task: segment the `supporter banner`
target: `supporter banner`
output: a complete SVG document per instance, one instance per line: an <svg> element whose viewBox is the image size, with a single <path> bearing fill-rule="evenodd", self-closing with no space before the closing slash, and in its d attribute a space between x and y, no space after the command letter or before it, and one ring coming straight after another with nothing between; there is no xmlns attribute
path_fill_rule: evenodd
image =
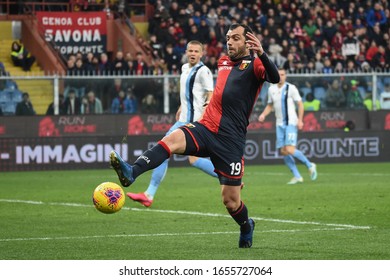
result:
<svg viewBox="0 0 390 280"><path fill-rule="evenodd" d="M60 116L8 117L0 118L0 137L62 137L85 136L150 135L157 134L157 135L164 134L176 121L174 115L160 114L162 115L94 115ZM368 129L368 115L366 111L351 111L341 112L333 111L331 112L307 112L304 117L304 127L303 131L312 132L331 131L333 132L342 131L346 122L350 120L355 123L355 131L364 130ZM248 129L248 133L267 132L275 132L275 120L273 116L269 116L266 122L262 123L258 122L258 114L253 114L250 119L250 123ZM378 118L385 118L381 114Z"/></svg>
<svg viewBox="0 0 390 280"><path fill-rule="evenodd" d="M129 137L116 136L106 137L64 137L18 138L3 138L0 142L0 171L45 170L86 169L109 168L109 152L114 149L119 152L124 159L133 162L146 150L153 146L164 135L145 135ZM382 162L390 160L390 131L377 132L366 131L364 132L341 132L329 134L321 132L301 133L298 148L304 152L310 160L320 163ZM244 152L245 165L260 164L282 164L283 160L275 146L275 133L254 133L248 135ZM171 160L170 166L188 166L187 156L173 155Z"/></svg>
<svg viewBox="0 0 390 280"><path fill-rule="evenodd" d="M67 12L37 12L38 25L39 31L43 33L47 41L56 43L55 45L63 55L74 54L78 52L87 53L87 52L98 53L106 52L107 27L106 22L106 14L103 12L79 12L75 13Z"/></svg>

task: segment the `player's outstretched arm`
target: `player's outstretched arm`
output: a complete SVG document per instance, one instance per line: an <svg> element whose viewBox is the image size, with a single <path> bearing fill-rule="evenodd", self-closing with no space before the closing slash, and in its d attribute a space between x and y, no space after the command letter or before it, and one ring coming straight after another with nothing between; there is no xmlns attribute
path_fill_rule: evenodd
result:
<svg viewBox="0 0 390 280"><path fill-rule="evenodd" d="M262 62L266 72L265 79L267 81L271 83L278 83L280 80L279 74L278 70L276 66L273 62L269 60L268 56L264 51L260 41L255 35L251 33L247 33L247 40L248 48L256 52L259 58Z"/></svg>

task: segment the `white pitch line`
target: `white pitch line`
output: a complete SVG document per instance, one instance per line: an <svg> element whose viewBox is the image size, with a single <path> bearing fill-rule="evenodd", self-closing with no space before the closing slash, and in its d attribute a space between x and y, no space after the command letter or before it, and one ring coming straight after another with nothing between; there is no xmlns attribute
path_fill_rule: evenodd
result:
<svg viewBox="0 0 390 280"><path fill-rule="evenodd" d="M389 177L390 175L390 173L334 173L322 172L319 174L329 176L329 175L333 176L337 175L348 176L363 176L368 177L366 176ZM277 176L284 175L287 173L277 172L270 172L252 171L246 171L245 175L246 174L257 174L271 176Z"/></svg>
<svg viewBox="0 0 390 280"><path fill-rule="evenodd" d="M62 240L89 239L109 238L148 237L159 237L182 236L191 236L210 235L237 234L237 232L227 231L229 232L202 232L180 233L166 233L144 234L130 234L108 235L82 236L75 236L53 237L42 237L20 238L14 238L0 239L0 242L26 241L39 241ZM271 230L257 231L256 229L256 234L275 233L295 233L306 232L329 231L354 230L349 228L324 228L320 229L300 230Z"/></svg>
<svg viewBox="0 0 390 280"><path fill-rule="evenodd" d="M345 224L341 224L325 223L309 221L302 221L286 220L269 218L259 217L250 217L256 220L266 221L269 222L284 223L304 225L329 226L327 227L339 227L355 229L370 229L370 226L360 226ZM147 212L153 212L175 214L192 215L210 217L220 217L231 218L230 215L214 213L199 212L193 211L173 210L151 209L131 208L127 207L123 207L122 210L138 211ZM15 203L21 203L39 205L65 206L78 207L95 207L92 205L73 203L47 202L38 201L20 200L4 199L0 199L0 202Z"/></svg>

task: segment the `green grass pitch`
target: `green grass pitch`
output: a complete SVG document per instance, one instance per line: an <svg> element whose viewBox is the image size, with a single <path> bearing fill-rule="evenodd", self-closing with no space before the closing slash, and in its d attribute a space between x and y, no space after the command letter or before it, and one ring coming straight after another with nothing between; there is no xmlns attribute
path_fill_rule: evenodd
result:
<svg viewBox="0 0 390 280"><path fill-rule="evenodd" d="M205 260L220 259L315 260L390 260L390 163L353 164L318 164L318 181L310 181L308 174L302 165L299 166L306 182L292 186L286 185L291 176L285 165L267 166L246 166L244 179L245 185L242 197L256 223L253 248L249 249L238 249L238 227L228 215L221 201L218 181L193 168L170 168L151 208L146 208L126 198L125 208L117 213L109 215L98 212L92 205L92 192L99 183L106 181L118 182L115 172L109 169L100 170L0 173L0 260L86 259L141 260L177 259L181 260L198 259ZM138 178L132 186L124 191L140 192L145 190L150 178L150 172Z"/></svg>

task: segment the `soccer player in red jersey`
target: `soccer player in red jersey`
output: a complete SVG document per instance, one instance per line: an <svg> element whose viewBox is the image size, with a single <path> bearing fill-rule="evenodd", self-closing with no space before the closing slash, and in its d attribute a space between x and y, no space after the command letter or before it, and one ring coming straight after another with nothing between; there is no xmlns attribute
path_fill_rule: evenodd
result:
<svg viewBox="0 0 390 280"><path fill-rule="evenodd" d="M252 246L253 233L255 225L254 221L248 217L248 211L241 199L241 180L244 170L244 162L243 155L250 114L264 82L279 83L279 75L278 70L265 53L259 40L248 26L243 24L234 24L229 27L226 37L228 55L220 58L218 62L218 75L212 98L207 106L203 118L197 122L193 122L179 128L163 138L157 145L146 151L132 164L128 164L113 150L110 155L111 164L118 176L123 186L128 186L133 183L138 176L145 172L158 166L173 154L193 155L200 157L210 157L218 176L221 187L222 200L229 213L240 227L239 248L248 248ZM257 58L252 54L256 52Z"/></svg>

